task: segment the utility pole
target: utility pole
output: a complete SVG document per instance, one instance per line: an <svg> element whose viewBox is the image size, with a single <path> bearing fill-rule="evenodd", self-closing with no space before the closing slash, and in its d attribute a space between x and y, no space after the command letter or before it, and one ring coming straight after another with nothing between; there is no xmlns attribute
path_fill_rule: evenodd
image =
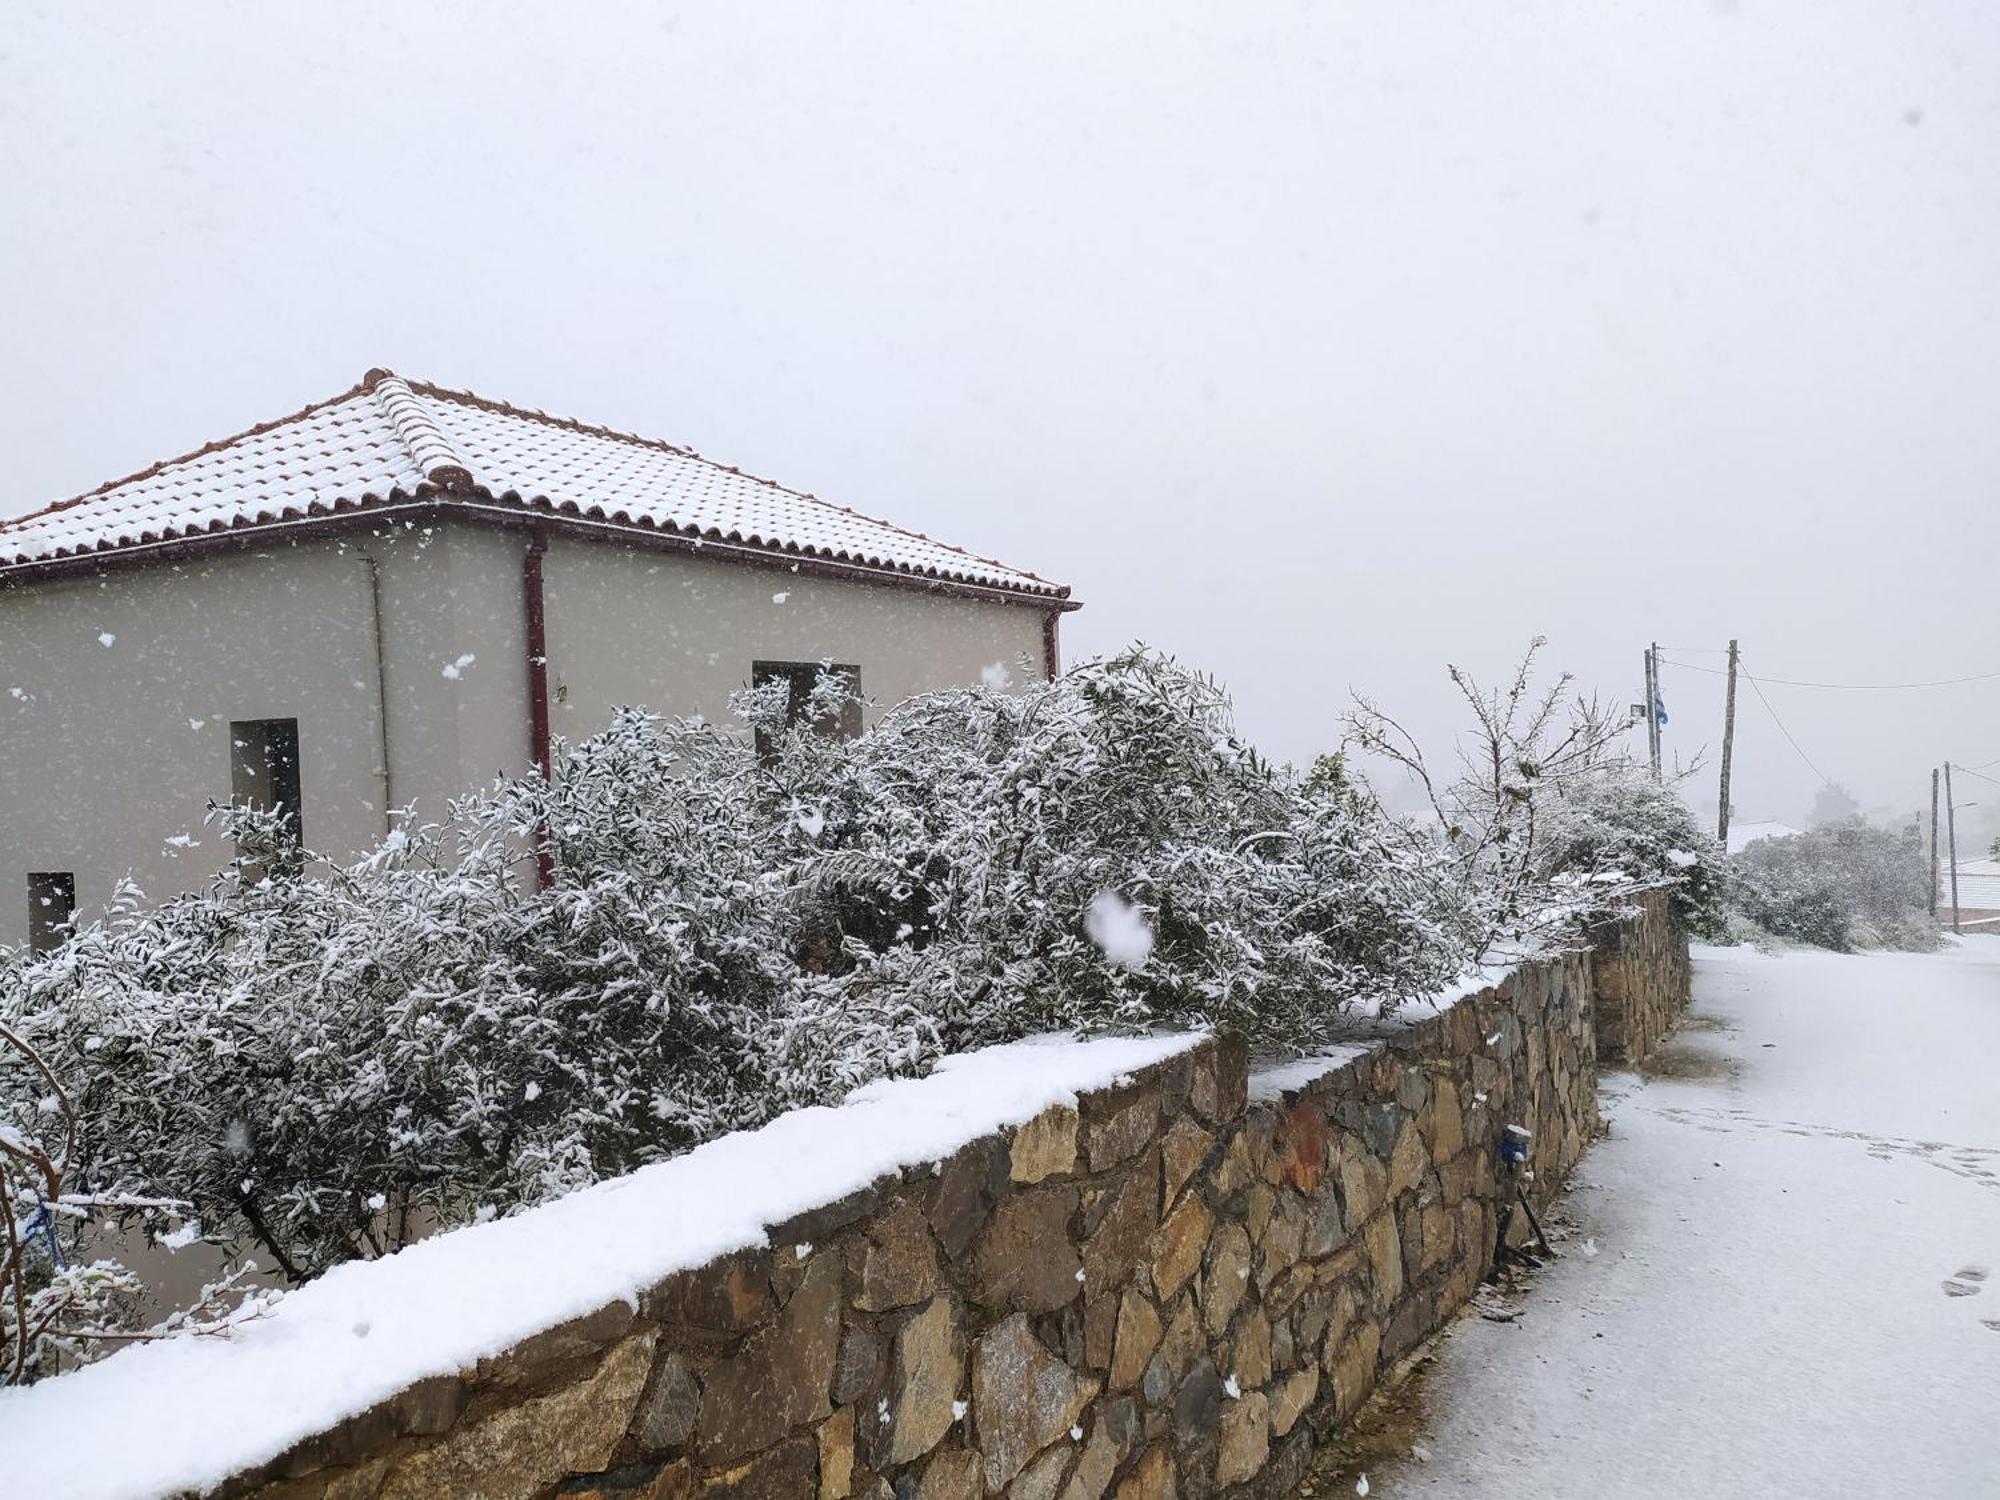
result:
<svg viewBox="0 0 2000 1500"><path fill-rule="evenodd" d="M1958 871L1955 830L1955 809L1951 780L1951 763L1947 760L1943 766L1948 850L1951 875L1952 926L1955 933L1961 932L1959 906Z"/></svg>
<svg viewBox="0 0 2000 1500"><path fill-rule="evenodd" d="M1724 728L1720 761L1718 829L1718 838L1726 851L1730 820L1731 768L1739 655L1738 642L1733 638L1729 644Z"/></svg>
<svg viewBox="0 0 2000 1500"><path fill-rule="evenodd" d="M1931 773L1930 803L1929 876L1928 914L1935 920L1937 914L1939 878L1939 771L1934 767Z"/></svg>
<svg viewBox="0 0 2000 1500"><path fill-rule="evenodd" d="M1655 782L1662 780L1662 749L1658 710L1659 701L1658 648L1655 643L1649 646L1645 654L1645 683L1650 765Z"/></svg>

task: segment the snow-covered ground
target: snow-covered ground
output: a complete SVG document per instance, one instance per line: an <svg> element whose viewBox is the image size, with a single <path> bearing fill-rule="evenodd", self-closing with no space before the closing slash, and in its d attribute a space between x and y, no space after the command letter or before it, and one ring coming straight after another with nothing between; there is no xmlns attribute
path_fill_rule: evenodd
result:
<svg viewBox="0 0 2000 1500"><path fill-rule="evenodd" d="M1368 1475L1373 1496L1529 1497L2000 1497L2000 938L1977 937L1940 956L1758 955L1747 950L1697 950L1694 1017L1651 1079L1606 1078L1611 1133L1582 1162L1568 1208L1581 1226L1508 1324L1467 1318L1448 1336L1426 1386L1428 1464L1409 1459Z"/></svg>

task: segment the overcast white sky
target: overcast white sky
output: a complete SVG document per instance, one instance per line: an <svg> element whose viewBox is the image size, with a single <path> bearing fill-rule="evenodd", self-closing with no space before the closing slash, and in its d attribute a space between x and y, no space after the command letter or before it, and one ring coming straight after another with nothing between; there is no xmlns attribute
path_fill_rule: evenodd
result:
<svg viewBox="0 0 2000 1500"><path fill-rule="evenodd" d="M2000 671L2000 7L1966 3L1148 4L571 6L6 4L0 47L0 284L6 315L0 514L24 510L346 388L371 364L659 436L1072 583L1087 607L1065 625L1072 656L1144 637L1224 677L1250 733L1280 758L1331 747L1350 684L1444 736L1446 659L1496 674L1531 634L1611 697L1634 700L1643 643L1714 649L1738 635L1753 672L1861 683ZM1767 692L1807 755L1867 801L1915 805L1931 764L2000 758L2000 679L1921 693ZM1800 819L1817 781L1747 692L1739 711L1738 816ZM1688 753L1718 735L1720 679L1670 672L1668 748Z"/></svg>

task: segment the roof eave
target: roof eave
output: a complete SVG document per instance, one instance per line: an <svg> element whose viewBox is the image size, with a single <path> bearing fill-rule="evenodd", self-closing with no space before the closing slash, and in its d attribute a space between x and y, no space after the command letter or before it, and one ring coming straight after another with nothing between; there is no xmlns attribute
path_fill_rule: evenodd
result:
<svg viewBox="0 0 2000 1500"><path fill-rule="evenodd" d="M85 552L0 564L0 587L164 563L180 557L249 549L278 537L293 542L303 537L370 529L388 518L427 517L446 520L454 516L507 529L542 529L600 540L616 539L655 550L678 552L772 570L1066 612L1081 608L1065 585L1047 584L1040 589L1015 588L682 533L493 497L483 490L452 487L450 493L425 484L414 493L337 510L174 535L148 542L126 543Z"/></svg>

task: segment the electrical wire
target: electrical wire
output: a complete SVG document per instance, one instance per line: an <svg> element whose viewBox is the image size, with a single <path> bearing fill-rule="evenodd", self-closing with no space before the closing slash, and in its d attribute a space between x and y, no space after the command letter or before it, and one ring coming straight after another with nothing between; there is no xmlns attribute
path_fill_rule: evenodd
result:
<svg viewBox="0 0 2000 1500"><path fill-rule="evenodd" d="M1778 715L1754 677L1749 677L1752 688L1774 723L1799 757L1820 780L1821 785L1830 785L1832 781L1809 757Z"/></svg>
<svg viewBox="0 0 2000 1500"><path fill-rule="evenodd" d="M1970 767L1960 766L1953 763L1952 769L1962 774L1972 775L1978 779L2000 786L2000 777L1989 776L1978 770Z"/></svg>
<svg viewBox="0 0 2000 1500"><path fill-rule="evenodd" d="M2000 679L2000 670L1948 679L1894 683L1834 683L1767 677L1751 679L1774 685L1817 689L1859 691L1884 691L1933 688ZM1699 665L1660 657L1660 661L1667 665L1714 675L1726 675L1727 669ZM1739 675L1750 676L1739 669Z"/></svg>

